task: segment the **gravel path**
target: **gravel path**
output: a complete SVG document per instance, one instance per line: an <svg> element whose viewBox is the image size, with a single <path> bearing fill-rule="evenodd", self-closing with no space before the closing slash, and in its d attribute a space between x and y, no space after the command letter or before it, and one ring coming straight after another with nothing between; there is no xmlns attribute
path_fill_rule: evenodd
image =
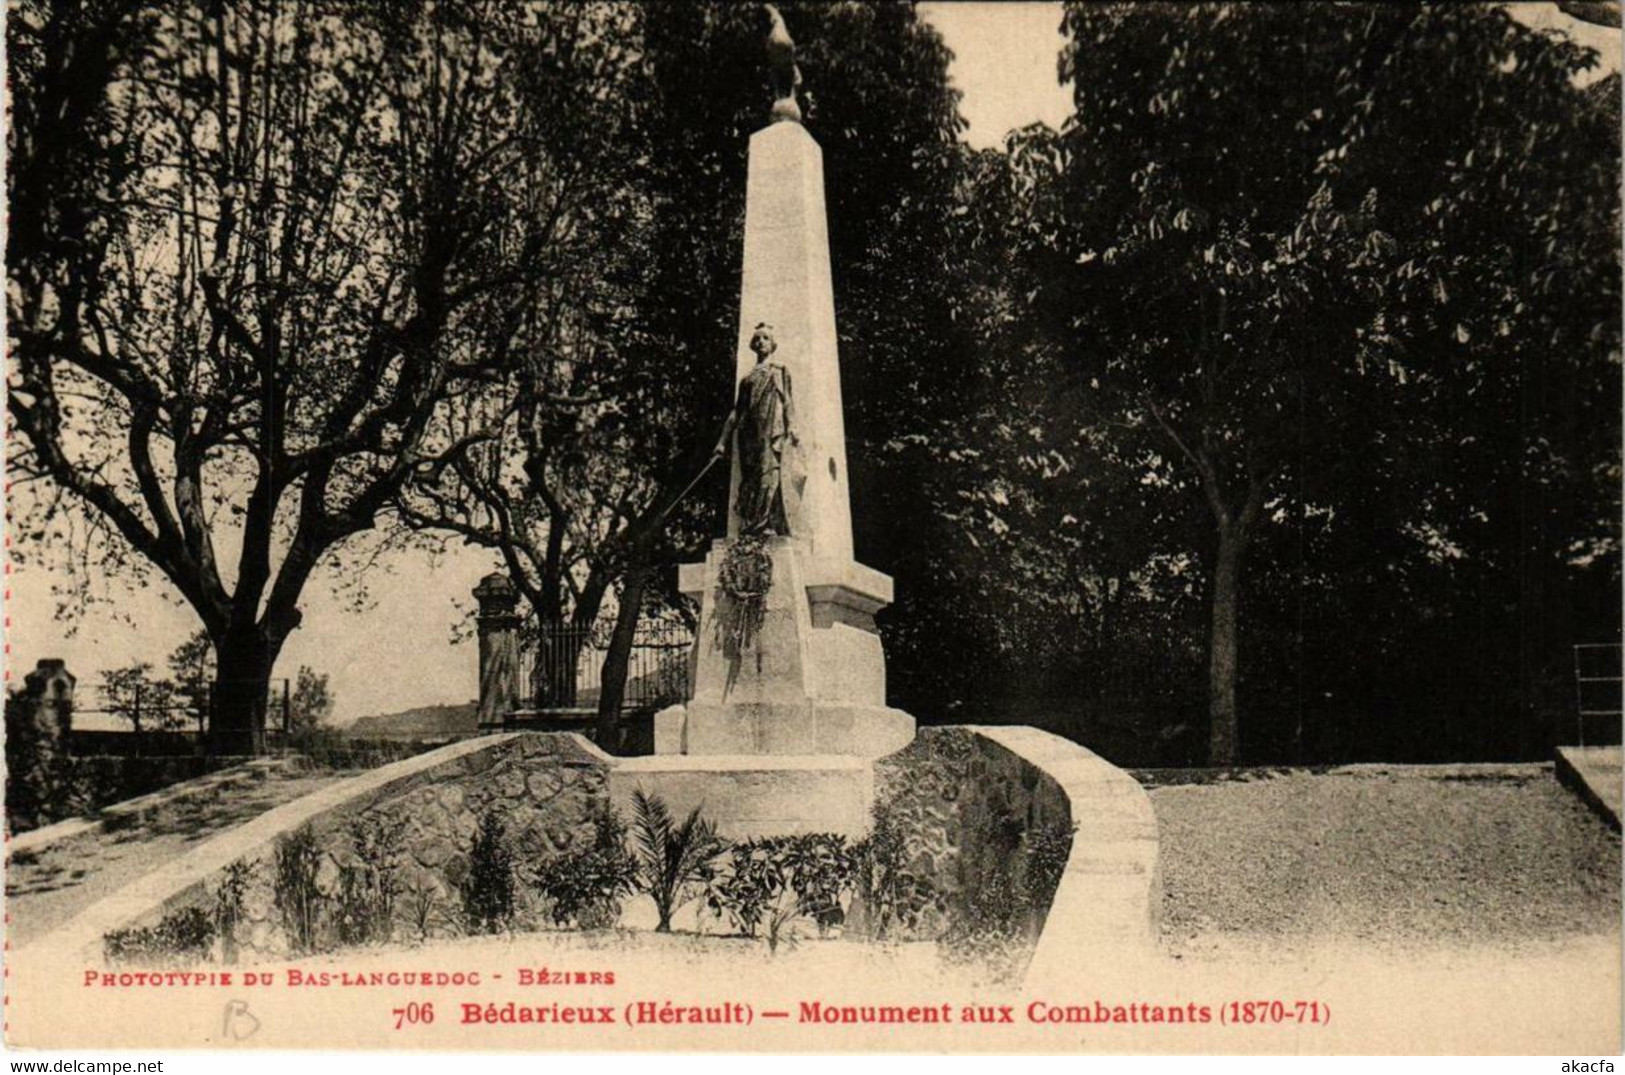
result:
<svg viewBox="0 0 1625 1075"><path fill-rule="evenodd" d="M1621 847L1619 837L1555 780L1551 765L1433 767L1352 766L1326 772L1249 773L1241 780L1151 787L1150 793L1162 833L1163 939L1174 955L1201 955L1257 945L1286 950L1343 941L1383 948L1483 945L1512 949L1588 935L1618 935L1621 913Z"/></svg>
<svg viewBox="0 0 1625 1075"><path fill-rule="evenodd" d="M33 853L21 852L11 856L6 869L6 905L10 943L16 948L66 921L95 902L188 851L204 839L353 774L345 772L273 773L263 781L226 788L214 794L186 799L159 808L138 824L112 831L95 830L55 842Z"/></svg>

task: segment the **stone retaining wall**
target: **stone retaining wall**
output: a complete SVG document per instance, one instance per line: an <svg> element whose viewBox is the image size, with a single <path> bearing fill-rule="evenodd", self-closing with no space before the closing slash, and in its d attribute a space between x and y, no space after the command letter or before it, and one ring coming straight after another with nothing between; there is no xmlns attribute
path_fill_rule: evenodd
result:
<svg viewBox="0 0 1625 1075"><path fill-rule="evenodd" d="M909 936L935 939L950 927L955 914L963 914L971 894L992 877L1018 885L1023 882L1021 852L1031 834L1048 829L1064 833L1071 823L1066 797L1056 782L999 744L967 727L920 728L914 743L876 762L876 803L902 836L907 870L928 883L929 901L922 901Z"/></svg>
<svg viewBox="0 0 1625 1075"><path fill-rule="evenodd" d="M195 907L216 923L236 921L229 938L216 937L215 958L247 960L287 956L294 950L286 911L277 906L277 851L303 831L312 837L313 906L318 946L330 943L338 929L346 871L363 864L355 848L358 828L389 834L393 885L398 890L393 934L405 940L426 924L430 934L457 932L452 920L460 913L458 887L468 870L468 852L482 816L495 812L505 824L505 842L518 863L540 861L593 834L591 816L608 801L607 774L610 759L576 735L514 734L465 741L366 773L278 808L204 845L90 909L60 930L35 943L61 951L82 950L86 959L99 960L107 934L150 927ZM233 872L240 876L237 900L226 891ZM416 916L412 904L420 900L432 905L431 912ZM220 914L227 902L239 907L235 914Z"/></svg>
<svg viewBox="0 0 1625 1075"><path fill-rule="evenodd" d="M922 910L911 935L940 938L987 885L1010 886L1012 898L1042 898L1043 886L1028 887L1029 849L1072 832L1058 884L1047 904L1029 907L1035 949L1027 980L1063 970L1074 978L1081 963L1129 948L1143 955L1154 945L1160 901L1156 822L1147 794L1129 775L1069 740L1026 726L959 726L921 729L913 745L876 763L877 802L902 835L909 871L928 880L934 897Z"/></svg>
<svg viewBox="0 0 1625 1075"><path fill-rule="evenodd" d="M1106 969L1140 965L1157 957L1161 899L1157 822L1148 794L1129 774L1070 740L1027 726L979 726L966 729L1017 757L1063 793L1075 832L1061 878L1045 917L1025 979L1028 990L1075 987L1079 981Z"/></svg>
<svg viewBox="0 0 1625 1075"><path fill-rule="evenodd" d="M29 947L99 962L109 935L164 926L170 937L215 928L210 958L227 962L286 957L298 948L321 950L355 940L358 883L378 883L380 863L388 863L395 909L366 940L416 940L462 932L460 884L470 873L470 851L483 816L500 817L517 876L515 929L539 928L543 922L528 879L535 866L594 837L593 818L613 803L612 778L645 776L634 761L611 758L576 734L517 733L472 739L366 773L289 803L213 839L94 906ZM1070 741L1027 727L925 728L907 749L876 761L872 775L881 818L901 840L905 870L928 881L928 899L894 922L888 937L944 940L951 947L968 908L997 906L1006 893L1021 911L1033 949L1027 981L1072 981L1092 962L1146 956L1154 947L1159 896L1156 823L1146 792L1127 774ZM757 820L750 835L806 830L799 822ZM300 939L288 892L304 893L306 936ZM726 797L707 798L713 820L729 824ZM302 850L300 881L289 887L290 848Z"/></svg>

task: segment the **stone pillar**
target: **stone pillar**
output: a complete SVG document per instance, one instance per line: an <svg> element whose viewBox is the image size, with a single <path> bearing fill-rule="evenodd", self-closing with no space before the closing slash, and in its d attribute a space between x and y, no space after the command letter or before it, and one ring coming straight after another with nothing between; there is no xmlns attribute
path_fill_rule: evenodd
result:
<svg viewBox="0 0 1625 1075"><path fill-rule="evenodd" d="M508 715L519 705L521 698L519 639L520 617L517 613L518 593L510 579L502 573L493 573L483 578L472 592L479 605L477 623L479 668L478 725L483 730L501 729Z"/></svg>
<svg viewBox="0 0 1625 1075"><path fill-rule="evenodd" d="M6 799L9 828L16 831L42 826L70 815L75 805L71 775L69 743L76 678L60 659L40 660L35 670L25 675L23 692L5 706L6 749L8 765Z"/></svg>
<svg viewBox="0 0 1625 1075"><path fill-rule="evenodd" d="M50 736L54 742L63 744L70 730L76 682L76 677L65 668L65 661L58 659L42 659L37 662L36 669L25 676L25 689L28 697L37 700L35 716L42 734Z"/></svg>

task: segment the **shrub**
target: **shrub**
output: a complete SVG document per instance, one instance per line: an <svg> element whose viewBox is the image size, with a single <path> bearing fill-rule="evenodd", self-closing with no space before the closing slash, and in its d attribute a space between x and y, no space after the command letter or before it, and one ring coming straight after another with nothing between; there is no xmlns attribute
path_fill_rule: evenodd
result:
<svg viewBox="0 0 1625 1075"><path fill-rule="evenodd" d="M797 923L809 918L821 932L844 920L842 897L854 887L855 859L843 836L822 833L738 841L731 846L728 869L711 880L706 901L713 911L726 914L741 932L756 937L759 926L766 925L770 949L775 951L783 938L793 939Z"/></svg>
<svg viewBox="0 0 1625 1075"><path fill-rule="evenodd" d="M995 853L988 868L969 880L963 904L955 912L949 928L938 941L944 960L952 964L979 966L997 982L1017 979L1030 958L1042 919L1052 901L1070 853L1074 826L1053 823L1021 832L1007 816L991 820L988 835ZM1012 836L1019 840L1019 854L1007 854Z"/></svg>
<svg viewBox="0 0 1625 1075"><path fill-rule="evenodd" d="M619 920L620 899L638 890L639 863L625 848L626 827L617 814L606 804L593 816L594 837L590 845L580 849L572 849L544 863L537 885L540 894L551 902L550 915L556 926L565 927L573 924L581 928L607 928Z"/></svg>
<svg viewBox="0 0 1625 1075"><path fill-rule="evenodd" d="M405 918L419 942L426 942L438 932L457 932L458 923L455 914L448 912L446 899L441 887L434 881L419 875L404 891Z"/></svg>
<svg viewBox="0 0 1625 1075"><path fill-rule="evenodd" d="M404 838L404 823L375 814L358 816L351 823L350 834L354 858L340 867L340 886L336 925L340 943L350 945L389 940L393 930L396 901L401 891L399 858Z"/></svg>
<svg viewBox="0 0 1625 1075"><path fill-rule="evenodd" d="M995 981L1006 982L1017 978L1031 954L1030 936L1027 929L1028 905L1025 890L1014 882L1008 866L993 871L968 891L963 905L954 912L951 924L937 941L943 961L952 965L980 967Z"/></svg>
<svg viewBox="0 0 1625 1075"><path fill-rule="evenodd" d="M515 904L515 882L513 857L505 842L505 829L500 817L494 813L487 813L482 817L470 851L469 870L460 887L464 921L469 932L495 933L507 928L512 921Z"/></svg>
<svg viewBox="0 0 1625 1075"><path fill-rule="evenodd" d="M216 929L221 940L221 958L224 963L236 963L238 955L236 928L242 918L244 897L252 877L253 865L245 861L239 860L227 865L223 872L221 884L216 892L214 915Z"/></svg>
<svg viewBox="0 0 1625 1075"><path fill-rule="evenodd" d="M108 962L146 965L165 965L205 962L209 957L215 934L215 926L209 913L202 908L192 907L166 913L155 926L135 927L108 932L104 938L104 952Z"/></svg>
<svg viewBox="0 0 1625 1075"><path fill-rule="evenodd" d="M310 826L306 825L278 839L274 852L274 902L279 911L290 946L297 952L311 952L317 949L322 899L316 881L322 853L318 839Z"/></svg>
<svg viewBox="0 0 1625 1075"><path fill-rule="evenodd" d="M885 800L876 803L872 811L871 834L851 848L857 892L868 914L868 932L872 939L887 939L895 929L905 934L918 928L923 910L935 901L936 887L930 878L917 875L909 868L905 839L892 802Z"/></svg>
<svg viewBox="0 0 1625 1075"><path fill-rule="evenodd" d="M641 887L654 898L659 918L656 931L669 932L673 911L691 898L693 890L708 883L714 875L714 863L723 850L711 823L701 817L701 807L696 807L681 824L675 824L664 802L657 796L645 796L641 790L634 792L634 830L638 852Z"/></svg>

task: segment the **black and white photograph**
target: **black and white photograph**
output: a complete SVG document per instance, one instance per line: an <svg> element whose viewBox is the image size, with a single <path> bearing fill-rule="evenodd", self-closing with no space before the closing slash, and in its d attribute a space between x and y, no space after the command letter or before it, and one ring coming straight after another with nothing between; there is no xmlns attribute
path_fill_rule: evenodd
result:
<svg viewBox="0 0 1625 1075"><path fill-rule="evenodd" d="M1621 2L927 2L923 0L8 0L5 9L5 1037L6 1049L810 1053L1617 1057L1622 1053Z"/></svg>

